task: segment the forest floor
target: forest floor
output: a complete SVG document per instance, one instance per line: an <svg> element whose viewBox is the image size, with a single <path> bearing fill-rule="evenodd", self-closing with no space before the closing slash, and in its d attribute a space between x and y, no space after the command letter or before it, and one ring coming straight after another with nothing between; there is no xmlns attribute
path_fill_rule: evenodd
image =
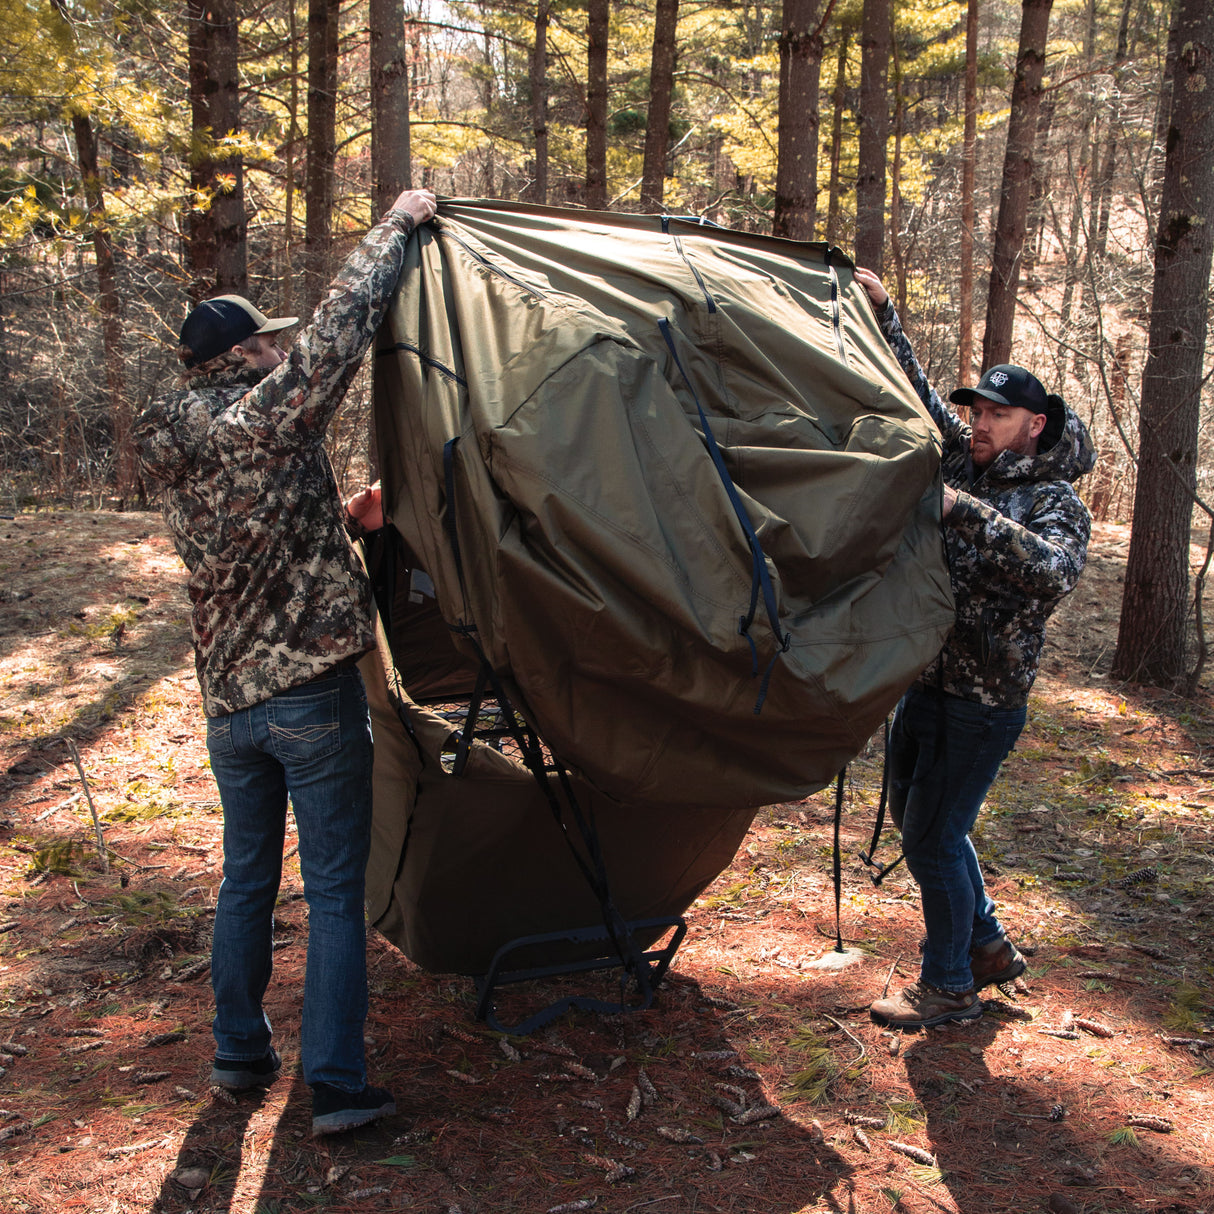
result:
<svg viewBox="0 0 1214 1214"><path fill-rule="evenodd" d="M371 1011L366 1030L374 1078L394 1088L400 1113L370 1128L312 1140L308 1091L298 1073L298 1029L307 916L294 849L288 846L269 1008L287 1069L265 1097L225 1104L209 1095L209 932L221 867L221 817L207 763L181 570L157 515L31 512L0 522L0 1212L434 1211L438 1214L537 1214L548 1211L786 1214L796 1211L1214 1213L1214 704L1109 680L1128 530L1100 524L1082 585L1058 613L1023 737L992 793L975 837L1003 920L1030 960L1030 973L1006 994L990 990L981 1021L919 1033L891 1034L869 1021L869 1002L915 977L921 915L904 865L875 888L855 856L867 843L881 781L878 744L850 768L845 792L842 934L857 962L837 972L814 964L834 947L830 791L762 811L733 863L688 912L689 930L653 1009L627 1015L569 1014L533 1037L506 1040L475 1019L472 981L426 973L370 932ZM100 865L88 797L99 814L110 866ZM518 999L562 993L556 982ZM77 745L87 791L65 739Z"/></svg>

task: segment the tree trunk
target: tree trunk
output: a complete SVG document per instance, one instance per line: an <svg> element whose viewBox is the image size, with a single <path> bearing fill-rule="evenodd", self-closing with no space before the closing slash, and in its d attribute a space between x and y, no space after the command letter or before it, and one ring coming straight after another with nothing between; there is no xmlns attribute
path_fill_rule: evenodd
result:
<svg viewBox="0 0 1214 1214"><path fill-rule="evenodd" d="M1026 236L1023 260L1023 272L1026 279L1030 278L1034 271L1045 229L1045 204L1049 194L1050 167L1048 154L1044 154L1048 148L1056 106L1056 97L1044 97L1040 107L1036 143L1037 153L1034 158L1034 168L1031 180L1029 206L1026 222Z"/></svg>
<svg viewBox="0 0 1214 1214"><path fill-rule="evenodd" d="M189 82L192 128L190 187L193 195L186 260L191 279L189 290L195 301L216 293L246 293L247 287L246 221L244 211L242 157L216 147L220 141L241 131L238 62L238 18L235 0L187 0Z"/></svg>
<svg viewBox="0 0 1214 1214"><path fill-rule="evenodd" d="M369 0L370 44L370 76L373 186L372 207L372 223L385 213L402 190L411 185L411 166L408 75L403 0Z"/></svg>
<svg viewBox="0 0 1214 1214"><path fill-rule="evenodd" d="M546 205L548 198L548 174L549 160L548 137L547 37L550 13L550 0L537 0L533 45L529 68L532 121L534 140L534 175L528 194L531 201Z"/></svg>
<svg viewBox="0 0 1214 1214"><path fill-rule="evenodd" d="M830 175L827 223L825 237L828 243L835 244L839 241L841 203L840 172L844 104L846 100L846 78L847 56L851 32L850 27L845 25L840 30L840 39L837 56L835 85L832 94L832 113Z"/></svg>
<svg viewBox="0 0 1214 1214"><path fill-rule="evenodd" d="M1094 251L1097 258L1103 258L1106 252L1118 136L1121 130L1121 104L1126 72L1125 67L1128 56L1128 43L1130 0L1124 0L1118 32L1116 55L1113 73L1115 83L1104 154L1099 167L1093 201L1093 210L1095 214Z"/></svg>
<svg viewBox="0 0 1214 1214"><path fill-rule="evenodd" d="M1179 34L1172 111L1166 139L1167 152L1156 251L1149 341L1141 395L1138 478L1118 642L1113 664L1114 676L1166 686L1185 675L1189 592L1189 552L1214 229L1214 51L1214 6L1207 0L1181 0L1175 18Z"/></svg>
<svg viewBox="0 0 1214 1214"><path fill-rule="evenodd" d="M1069 227L1065 236L1064 252L1065 262L1064 288L1060 311L1063 335L1069 340L1074 298L1080 279L1081 267L1079 244L1082 233L1082 223L1084 191L1089 175L1087 158L1089 147L1085 125L1083 138L1072 142L1078 142L1080 147L1080 161L1077 169L1072 162L1072 143L1067 149L1069 175L1072 193Z"/></svg>
<svg viewBox="0 0 1214 1214"><path fill-rule="evenodd" d="M1178 51L1179 22L1173 19L1170 29L1155 118L1154 137L1147 171L1145 175L1147 185L1145 202L1148 222L1152 224L1156 217L1158 202L1163 185L1165 166L1167 133L1173 104L1175 71Z"/></svg>
<svg viewBox="0 0 1214 1214"><path fill-rule="evenodd" d="M957 383L969 385L973 374L973 304L977 90L978 0L968 0L966 24L966 61L964 91L964 125L962 165L959 318L960 324Z"/></svg>
<svg viewBox="0 0 1214 1214"><path fill-rule="evenodd" d="M1086 235L1083 231L1083 206L1090 176L1091 128L1093 120L1093 109L1090 98L1085 96L1080 99L1082 119L1079 130L1074 132L1067 148L1069 177L1072 190L1070 221L1065 241L1066 268L1063 297L1060 311L1064 336L1069 341L1074 299L1082 270L1079 254L1080 238L1084 239L1084 265L1087 251ZM1094 70L1094 56L1096 25L1095 0L1087 0L1084 45L1084 61L1089 71ZM1078 169L1074 165L1074 151L1076 145L1079 149Z"/></svg>
<svg viewBox="0 0 1214 1214"><path fill-rule="evenodd" d="M855 248L856 262L880 275L883 271L885 223L886 151L888 124L887 74L890 49L890 0L864 0L861 35L862 51Z"/></svg>
<svg viewBox="0 0 1214 1214"><path fill-rule="evenodd" d="M371 223L376 222L391 206L400 192L411 185L411 162L407 54L403 0L369 0L370 45L369 49L371 110L372 208ZM367 476L369 482L378 479L380 468L374 425L365 428L368 441ZM372 402L377 395L372 376Z"/></svg>
<svg viewBox="0 0 1214 1214"><path fill-rule="evenodd" d="M650 94L643 164L640 203L643 212L658 212L662 211L676 50L676 32L679 0L656 0L655 23L650 76Z"/></svg>
<svg viewBox="0 0 1214 1214"><path fill-rule="evenodd" d="M99 305L102 321L104 360L114 443L114 474L116 491L121 498L136 490L138 483L135 454L130 434L132 419L124 382L122 306L116 279L114 248L107 220L100 174L96 139L90 118L86 115L73 115L72 122L82 184L90 221L97 273Z"/></svg>
<svg viewBox="0 0 1214 1214"><path fill-rule="evenodd" d="M609 24L609 0L588 0L588 65L586 144L586 206L603 211L607 206L606 141L608 36Z"/></svg>
<svg viewBox="0 0 1214 1214"><path fill-rule="evenodd" d="M778 102L778 157L773 232L776 236L802 240L813 240L816 222L817 164L819 120L818 96L822 50L821 28L817 23L818 0L784 0L780 41L780 68Z"/></svg>
<svg viewBox="0 0 1214 1214"><path fill-rule="evenodd" d="M294 300L294 265L296 171L299 158L299 145L301 137L299 122L299 42L297 34L296 0L287 0L288 38L290 64L289 116L286 146L284 153L285 162L283 239L279 294L279 305L284 315L293 314Z"/></svg>
<svg viewBox="0 0 1214 1214"><path fill-rule="evenodd" d="M907 280L906 263L901 237L902 213L901 185L904 102L903 82L900 58L893 24L894 12L891 4L891 23L890 40L894 73L894 153L890 179L890 251L894 269L896 288L895 296L897 309L901 315L906 315L907 299Z"/></svg>
<svg viewBox="0 0 1214 1214"><path fill-rule="evenodd" d="M1072 222L1076 240L1082 235L1084 252L1081 265L1067 265L1074 276L1073 285L1069 274L1064 295L1064 311L1072 354L1072 371L1082 388L1087 386L1087 359L1093 331L1093 318L1084 303L1092 260L1093 223L1084 221L1084 207L1090 203L1094 209L1095 189L1094 184L1099 168L1099 137L1100 113L1091 95L1084 97L1083 152L1085 167L1081 180L1082 184L1076 191ZM1097 57L1097 0L1088 0L1084 53L1086 70L1094 75L1102 66ZM1077 319L1072 327L1071 302L1077 298L1078 304L1074 309Z"/></svg>
<svg viewBox="0 0 1214 1214"><path fill-rule="evenodd" d="M1033 168L1033 155L1045 57L1045 51L1052 0L1023 0L1020 40L1013 87L999 211L997 220L983 347L983 367L1010 361L1015 310Z"/></svg>
<svg viewBox="0 0 1214 1214"><path fill-rule="evenodd" d="M333 214L337 72L340 0L309 0L308 25L309 66L308 71L308 123L305 189L305 311L311 311L323 295L329 280Z"/></svg>
<svg viewBox="0 0 1214 1214"><path fill-rule="evenodd" d="M10 378L11 363L9 341L9 329L7 319L8 307L6 297L8 290L8 276L4 269L0 266L0 384L7 384Z"/></svg>

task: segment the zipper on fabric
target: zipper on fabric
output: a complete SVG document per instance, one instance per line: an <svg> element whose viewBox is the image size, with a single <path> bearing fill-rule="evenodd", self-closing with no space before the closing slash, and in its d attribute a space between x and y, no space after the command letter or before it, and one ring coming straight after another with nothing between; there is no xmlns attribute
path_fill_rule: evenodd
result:
<svg viewBox="0 0 1214 1214"><path fill-rule="evenodd" d="M416 357L423 366L436 371L446 378L462 387L467 388L467 381L446 365L423 353L417 345L404 341L398 341L390 345L377 350L374 356L378 358L391 356L400 351L404 351Z"/></svg>
<svg viewBox="0 0 1214 1214"><path fill-rule="evenodd" d="M849 364L843 337L841 311L839 300L839 283L836 271L830 260L830 248L824 251L824 263L830 275L831 286L830 309L832 329L838 353L845 366Z"/></svg>
<svg viewBox="0 0 1214 1214"><path fill-rule="evenodd" d="M439 228L439 234L456 242L479 264L498 276L519 288L541 299L547 300L547 296L541 289L510 274L473 247L466 241L448 228Z"/></svg>
<svg viewBox="0 0 1214 1214"><path fill-rule="evenodd" d="M669 227L669 216L664 215L661 220L661 224L663 233L672 237L675 249L694 277L704 297L708 310L711 314L717 310L717 306L708 289L700 273L687 254L679 237L671 233Z"/></svg>

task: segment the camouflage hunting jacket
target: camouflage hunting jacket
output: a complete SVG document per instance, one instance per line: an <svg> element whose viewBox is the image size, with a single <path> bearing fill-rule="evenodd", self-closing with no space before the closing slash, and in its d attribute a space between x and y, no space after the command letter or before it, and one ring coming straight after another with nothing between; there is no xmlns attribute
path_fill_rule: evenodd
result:
<svg viewBox="0 0 1214 1214"><path fill-rule="evenodd" d="M400 274L413 219L394 209L368 234L346 262L308 324L292 344L286 361L270 372L241 366L199 376L155 403L137 421L135 435L143 472L164 487L164 513L176 548L188 570L196 667L208 717L244 709L303 683L375 647L369 585L343 525L344 510L324 444L326 432L379 325Z"/></svg>
<svg viewBox="0 0 1214 1214"><path fill-rule="evenodd" d="M1062 435L1051 447L1031 457L1005 451L979 473L970 459L970 427L946 406L926 379L890 302L878 317L883 334L944 438L942 476L957 492L956 503L942 524L956 604L956 624L941 654L920 677L922 682L967 700L1010 709L1024 705L1036 676L1048 618L1065 595L1074 588L1085 564L1091 517L1071 483L1095 466L1095 448L1082 420L1068 409Z"/></svg>

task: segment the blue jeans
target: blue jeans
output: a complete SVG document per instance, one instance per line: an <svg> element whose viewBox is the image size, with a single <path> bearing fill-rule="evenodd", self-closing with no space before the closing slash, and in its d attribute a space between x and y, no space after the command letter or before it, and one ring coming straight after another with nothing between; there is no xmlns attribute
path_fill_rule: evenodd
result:
<svg viewBox="0 0 1214 1214"><path fill-rule="evenodd" d="M273 912L280 883L288 794L295 814L309 924L301 1042L304 1081L323 1082L354 1092L365 1085L363 1028L367 1010L364 886L370 839L372 740L365 690L358 669L351 667L277 695L253 707L207 720L207 744L224 814L224 871L217 902L211 970L216 1009L213 1027L217 1059L246 1062L264 1057L270 1047L271 1027L261 1003L272 973Z"/></svg>
<svg viewBox="0 0 1214 1214"><path fill-rule="evenodd" d="M970 949L1005 936L985 888L978 859L969 835L987 793L1001 765L1014 746L1026 720L1026 708L993 708L915 683L898 705L891 729L887 763L889 767L889 804L892 818L902 833L902 845L909 869L919 885L927 939L921 963L921 980L952 993L969 990L973 984L969 961Z"/></svg>

